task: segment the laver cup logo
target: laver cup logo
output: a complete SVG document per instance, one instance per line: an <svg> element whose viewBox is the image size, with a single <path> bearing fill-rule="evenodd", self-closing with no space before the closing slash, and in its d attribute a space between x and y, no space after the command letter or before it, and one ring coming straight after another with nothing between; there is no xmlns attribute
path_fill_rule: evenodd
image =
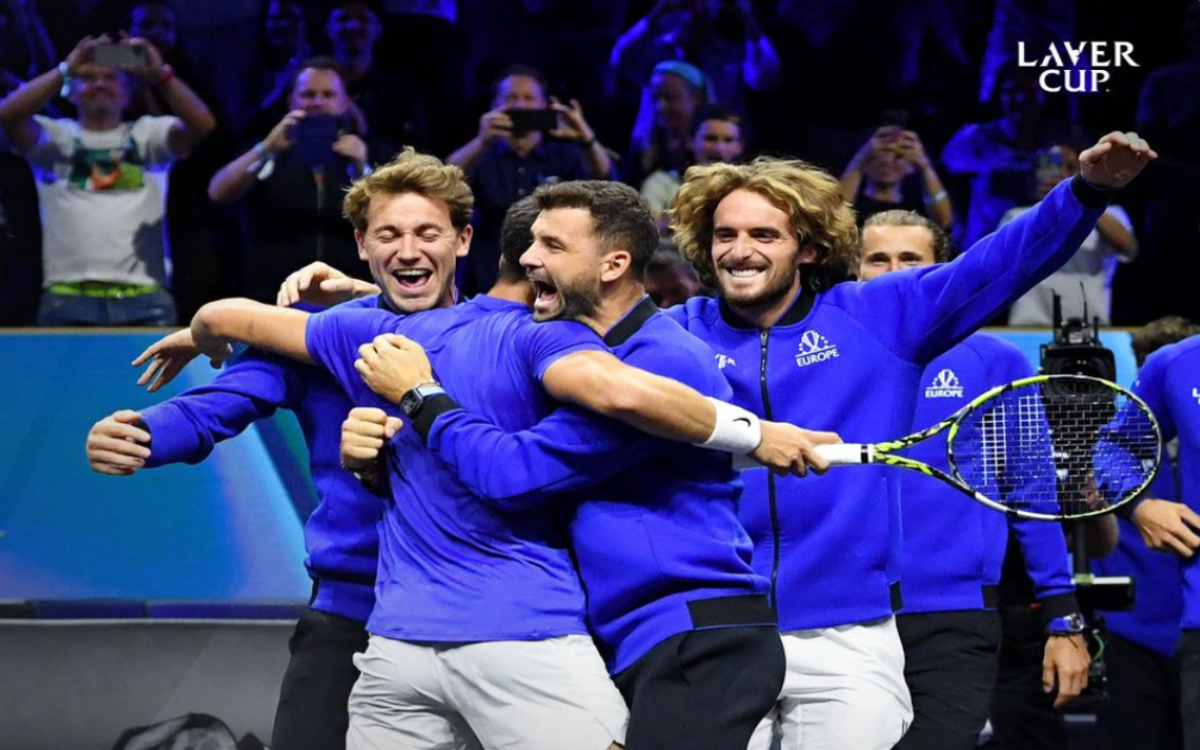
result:
<svg viewBox="0 0 1200 750"><path fill-rule="evenodd" d="M837 347L816 331L811 330L804 333L799 343L796 358L797 365L802 367L839 357Z"/></svg>
<svg viewBox="0 0 1200 750"><path fill-rule="evenodd" d="M1112 79L1111 68L1126 67L1141 67L1133 58L1133 44L1129 42L1051 42L1044 48L1029 46L1024 42L1018 42L1018 67L1040 69L1039 85L1045 92L1095 93L1107 90L1107 83Z"/></svg>

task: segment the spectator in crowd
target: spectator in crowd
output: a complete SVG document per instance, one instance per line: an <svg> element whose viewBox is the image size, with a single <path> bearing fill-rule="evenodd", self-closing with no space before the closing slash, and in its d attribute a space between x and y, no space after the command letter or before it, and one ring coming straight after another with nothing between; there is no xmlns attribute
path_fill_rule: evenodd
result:
<svg viewBox="0 0 1200 750"><path fill-rule="evenodd" d="M1132 610L1105 612L1107 635L1104 653L1107 698L1098 710L1098 732L1101 750L1140 750L1148 747L1163 750L1182 750L1182 735L1180 665L1175 653L1183 610L1183 579L1179 556L1158 553L1148 549L1139 536L1138 526L1118 510L1120 535L1117 548L1110 556L1092 563L1092 571L1101 576L1131 576L1136 587ZM1178 441L1167 443L1165 459L1149 491L1152 498L1138 504L1135 515L1144 523L1152 523L1155 515L1165 509L1169 514L1180 498ZM1139 368L1150 354L1162 347L1200 333L1200 326L1178 316L1169 316L1152 322L1133 333L1132 344Z"/></svg>
<svg viewBox="0 0 1200 750"><path fill-rule="evenodd" d="M203 303L220 295L222 280L218 262L220 241L213 235L222 229L218 209L206 198L206 188L211 174L232 156L233 147L226 128L221 127L195 149L188 159L172 167L169 177L167 213L170 218L168 244L172 267L174 299L180 319L187 319ZM123 28L128 28L130 35L146 39L162 54L164 67L191 84L201 99L211 106L214 98L209 91L193 82L198 80L188 59L181 53L176 14L171 5L160 0L135 2L122 19ZM160 116L171 113L171 109L161 87L142 83L136 88L127 116L133 118L143 115Z"/></svg>
<svg viewBox="0 0 1200 750"><path fill-rule="evenodd" d="M1142 256L1138 263L1119 269L1122 281L1128 280L1127 293L1120 295L1119 308L1127 310L1126 316L1142 321L1170 314L1182 314L1200 320L1200 295L1195 295L1193 279L1200 273L1200 237L1196 228L1200 221L1200 3L1187 3L1182 24L1186 56L1180 62L1150 71L1141 89L1136 118L1139 133L1148 133L1162 146L1160 163L1149 174L1141 225Z"/></svg>
<svg viewBox="0 0 1200 750"><path fill-rule="evenodd" d="M312 46L309 40L306 14L302 4L293 0L272 0L264 8L257 61L258 79L247 96L252 103L233 126L238 137L248 138L269 128L288 111L288 97L291 85L301 64L312 56Z"/></svg>
<svg viewBox="0 0 1200 750"><path fill-rule="evenodd" d="M645 270L643 281L646 291L660 308L666 308L681 304L692 297L702 294L711 297L711 290L704 287L694 266L680 254L677 248L669 242L660 242L659 246L649 261Z"/></svg>
<svg viewBox="0 0 1200 750"><path fill-rule="evenodd" d="M327 56L308 59L297 72L289 96L290 111L257 143L218 171L209 183L208 194L215 202L226 203L246 197L247 256L245 285L248 296L263 301L274 301L278 287L293 268L320 260L347 274L361 276L365 271L352 236L341 214L342 194L352 181L365 174L369 165L369 150L353 112L337 62Z"/></svg>
<svg viewBox="0 0 1200 750"><path fill-rule="evenodd" d="M135 36L118 44L142 50L146 65L124 70L100 67L94 61L95 49L113 41L105 36L83 38L59 66L44 73L0 102L0 125L15 148L28 159L36 173L43 229L44 292L37 319L41 325L170 325L175 319L174 302L169 292L165 251L166 178L170 165L187 154L215 128L215 120L204 102L164 64L156 47ZM133 92L131 76L154 82L162 91L175 116L123 119ZM37 114L64 87L79 119L52 119Z"/></svg>
<svg viewBox="0 0 1200 750"><path fill-rule="evenodd" d="M716 1L712 0L658 0L647 15L632 26L617 42L612 51L611 65L620 79L641 89L649 82L656 63L665 60L674 60L690 63L703 72L713 86L716 100L745 112L743 86L755 92L767 92L777 87L782 77L779 57L755 16L749 0Z"/></svg>
<svg viewBox="0 0 1200 750"><path fill-rule="evenodd" d="M649 175L656 171L683 171L691 161L691 131L696 111L703 105L714 102L710 82L703 72L686 62L665 61L656 65L648 82L644 87L639 110L631 138L630 149L624 161L624 179L632 184L640 184Z"/></svg>
<svg viewBox="0 0 1200 750"><path fill-rule="evenodd" d="M333 56L340 64L347 94L364 115L369 132L375 138L395 149L405 145L423 149L429 140L425 106L418 92L406 77L406 71L386 70L375 64L375 47L383 31L373 4L363 0L337 0L330 8L326 29Z"/></svg>
<svg viewBox="0 0 1200 750"><path fill-rule="evenodd" d="M737 162L743 154L746 146L740 116L732 109L716 105L704 107L697 111L691 137L692 163L700 165ZM667 218L666 213L681 184L681 172L677 170L658 170L647 177L642 183L640 190L641 197L650 209L661 231L666 229Z"/></svg>
<svg viewBox="0 0 1200 750"><path fill-rule="evenodd" d="M468 177L476 202L471 257L459 287L468 295L487 290L495 282L500 256L500 228L507 209L518 200L530 195L540 184L583 179L612 179L616 177L613 162L584 117L581 106L573 99L569 107L548 96L546 80L540 71L527 66L515 66L505 71L497 81L491 109L480 118L477 136L449 155L447 161L461 168ZM557 126L554 130L518 129L522 122L514 122L514 112L547 109L558 113Z"/></svg>
<svg viewBox="0 0 1200 750"><path fill-rule="evenodd" d="M0 325L31 325L35 317L40 287L39 228L37 218L37 197L30 169L21 157L11 152L4 136L0 131ZM25 79L53 66L56 54L37 9L35 0L7 3L0 0L0 99L22 85Z"/></svg>
<svg viewBox="0 0 1200 750"><path fill-rule="evenodd" d="M843 191L854 207L860 226L871 215L891 210L908 210L928 217L944 230L949 229L953 216L950 198L925 150L920 138L915 132L896 126L885 126L877 129L855 155L840 178ZM919 195L907 178L920 174Z"/></svg>
<svg viewBox="0 0 1200 750"><path fill-rule="evenodd" d="M1005 211L1028 201L1033 189L1033 168L1038 150L1059 143L1080 141L1079 133L1043 117L1044 95L1038 84L1036 71L1026 68L1010 68L1002 73L998 90L1001 117L990 122L966 124L954 134L943 150L942 161L951 173L969 178L970 194L966 224L960 243L965 248L996 229Z"/></svg>
<svg viewBox="0 0 1200 750"><path fill-rule="evenodd" d="M430 145L433 151L440 154L446 153L470 135L470 126L464 119L466 100L464 93L464 45L458 29L459 8L457 0L383 0L380 4L382 33L377 49L377 65L392 75L397 75L411 82L423 102L430 125Z"/></svg>
<svg viewBox="0 0 1200 750"><path fill-rule="evenodd" d="M1111 322L1111 288L1117 262L1128 263L1137 256L1138 246L1130 218L1120 206L1111 205L1106 210L1093 231L1070 261L1015 302L1010 309L1009 325L1053 325L1053 298L1055 294L1062 298L1062 313L1064 317L1097 318L1102 326ZM1037 184L1036 200L1040 200L1059 182L1071 178L1079 172L1079 149L1070 145L1058 145L1039 153L1035 168ZM1008 210L1001 220L1001 226L1030 208L1025 206Z"/></svg>

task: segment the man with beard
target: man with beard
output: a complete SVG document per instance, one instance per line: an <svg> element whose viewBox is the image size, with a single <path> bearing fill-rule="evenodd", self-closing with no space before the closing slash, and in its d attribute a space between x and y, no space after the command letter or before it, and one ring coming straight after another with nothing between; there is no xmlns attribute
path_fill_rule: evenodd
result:
<svg viewBox="0 0 1200 750"><path fill-rule="evenodd" d="M583 595L566 549L556 541L557 517L507 513L482 507L465 486L453 480L410 429L398 434L386 466L392 497L384 502L376 606L367 625L372 634L368 651L356 660L363 673L351 696L349 747L372 747L388 743L412 747L604 747L623 738L624 707L616 700L583 624ZM358 344L379 333L403 330L429 345L450 390L510 430L533 424L547 400L534 386L540 380L549 396L584 404L711 445L747 440L746 426L758 421L723 404L711 404L681 385L632 370L600 351L596 336L577 324L532 325L525 307L493 297L400 321L378 310L335 310L316 316L236 300L210 304L198 313L192 327L153 345L140 359L156 361L143 380L168 378L199 351L220 359L233 338L329 368L354 401L395 414L395 403L371 395L357 375ZM451 280L454 254L465 253L471 230L455 230L445 209L407 190L389 164L359 183L347 197L347 210L376 277L410 291L434 288ZM746 557L731 546L732 502L714 503L715 513L728 515L719 551L741 566L721 580L723 593L751 585ZM406 414L417 424L441 388L427 382L399 399ZM772 426L793 435L795 462L811 461L811 440L796 427ZM537 464L496 463L543 485L556 479ZM700 614L718 625L729 616L713 605ZM379 357L379 342L361 348L364 362ZM729 463L704 454L708 467ZM734 616L745 616L747 608L734 605ZM451 251L431 255L436 245Z"/></svg>
<svg viewBox="0 0 1200 750"><path fill-rule="evenodd" d="M1155 154L1134 134L1112 133L1084 153L1081 176L1054 189L1038 207L947 264L884 277L869 284L837 284L858 252L854 218L835 179L801 162L761 159L746 166L718 165L690 169L673 207L672 227L681 250L719 291L718 299L695 298L668 313L722 356L736 403L767 419L785 419L839 432L863 443L891 439L908 432L922 368L1067 260L1094 225L1112 191L1128 183ZM901 738L913 714L903 675L904 656L892 614L900 608L900 473L869 465L799 482L760 471L747 471L739 516L755 542L755 569L772 583L770 598L778 612L788 661L788 676L772 719L781 726L784 749L836 747L889 749ZM768 747L771 728L765 724L751 747Z"/></svg>
<svg viewBox="0 0 1200 750"><path fill-rule="evenodd" d="M757 724L775 702L783 675L783 658L773 613L765 597L769 581L751 571L748 539L735 514L740 489L729 461L722 456L636 434L619 425L564 407L529 430L514 433L442 395L414 416L416 431L428 437L429 446L474 492L492 506L547 515L573 510L570 532L572 550L588 595L588 620L615 680L630 705L628 748L726 749L746 746ZM613 182L578 182L541 187L534 197L542 211L533 227L534 243L521 259L535 288L534 315L541 325L576 319L596 331L623 361L677 379L718 399L729 395L711 350L660 313L643 291L641 276L658 243L652 217L633 189ZM410 340L377 343L360 367L373 389L391 399L433 376L427 360ZM527 471L496 471L496 467L537 467L536 481ZM836 442L836 435L817 433L814 442Z"/></svg>

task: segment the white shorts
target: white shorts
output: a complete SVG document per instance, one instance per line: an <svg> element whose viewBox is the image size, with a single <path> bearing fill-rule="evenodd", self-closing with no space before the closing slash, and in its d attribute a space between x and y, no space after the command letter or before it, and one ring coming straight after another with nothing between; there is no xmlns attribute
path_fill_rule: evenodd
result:
<svg viewBox="0 0 1200 750"><path fill-rule="evenodd" d="M592 640L588 636L575 635L536 641L504 641L458 644L412 643L371 635L367 651L353 658L361 673L350 695L347 750L396 750L518 750L607 750L612 743L623 743L628 716L626 705L607 673Z"/></svg>
<svg viewBox="0 0 1200 750"><path fill-rule="evenodd" d="M757 728L749 746L749 750L767 750L775 733L781 734L781 750L890 750L900 739L911 723L913 715L911 699L904 677L904 654L893 617L868 623L782 633L782 637L787 663L787 670L779 702Z"/></svg>

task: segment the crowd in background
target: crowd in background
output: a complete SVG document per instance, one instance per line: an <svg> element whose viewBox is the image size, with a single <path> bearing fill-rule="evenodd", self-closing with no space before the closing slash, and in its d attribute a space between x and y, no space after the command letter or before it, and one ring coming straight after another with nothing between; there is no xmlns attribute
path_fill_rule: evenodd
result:
<svg viewBox="0 0 1200 750"><path fill-rule="evenodd" d="M476 196L475 239L458 281L467 295L487 288L495 278L501 221L508 206L545 182L613 178L634 185L661 220L663 245L650 270L650 288L662 305L706 292L673 248L664 214L687 166L770 154L797 156L837 174L860 219L893 208L915 209L949 230L962 248L996 228L1078 169L1078 150L1109 129L1136 129L1162 156L1108 214L1071 264L1013 306L1011 324L1049 324L1051 291L1062 295L1067 314L1099 316L1102 323L1137 325L1169 313L1200 317L1200 297L1190 291L1200 238L1200 6L1182 0L1153 4L1133 19L1112 1L936 0L902 4L883 0L425 0L279 0L212 3L0 0L0 140L0 325L73 322L46 309L48 299L135 297L161 289L174 305L141 323L184 321L206 300L241 295L269 300L286 273L318 258L357 276L365 274L339 200L349 183L410 144L462 167ZM141 270L107 274L87 262L90 223L112 219L88 214L65 242L56 210L75 211L54 189L73 185L81 153L127 147L126 159L160 180L166 240L129 251ZM1039 60L1049 42L1127 40L1137 66L1114 67L1105 89L1094 93L1046 93L1035 69L1019 66L1017 41ZM144 48L144 69L111 82L130 130L118 145L88 143L87 88L95 45L111 42ZM37 116L17 105L37 83L48 92ZM183 91L195 94L209 115L197 112ZM553 110L549 121L519 110ZM113 187L93 178L87 191Z"/></svg>

